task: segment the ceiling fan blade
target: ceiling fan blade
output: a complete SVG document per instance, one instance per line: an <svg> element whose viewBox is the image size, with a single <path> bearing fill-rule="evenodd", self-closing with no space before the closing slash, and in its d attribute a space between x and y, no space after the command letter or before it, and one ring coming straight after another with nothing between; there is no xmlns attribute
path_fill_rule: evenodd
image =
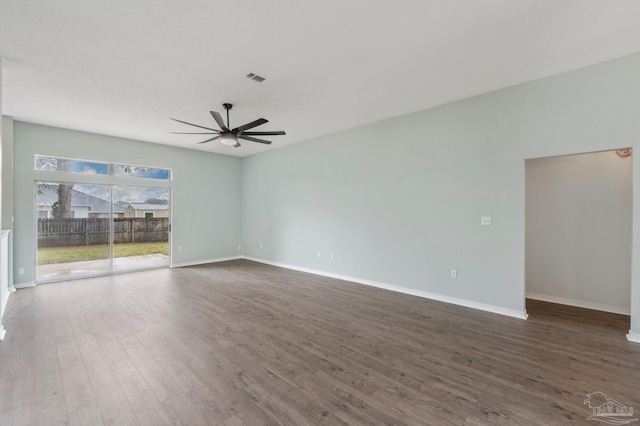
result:
<svg viewBox="0 0 640 426"><path fill-rule="evenodd" d="M191 123L183 121L178 119L172 118L169 119L185 124L197 127L204 129L209 130L216 132L219 132L219 130L206 127Z"/></svg>
<svg viewBox="0 0 640 426"><path fill-rule="evenodd" d="M268 122L269 121L263 118L261 118L254 121L233 129L232 132L236 133L237 132L244 132L244 131L258 126L264 124Z"/></svg>
<svg viewBox="0 0 640 426"><path fill-rule="evenodd" d="M261 131L263 132L257 131L259 132L242 132L243 135L260 136L260 135L264 136L269 135L286 135L285 131Z"/></svg>
<svg viewBox="0 0 640 426"><path fill-rule="evenodd" d="M210 111L210 113L216 122L222 130L228 132L229 130L227 126L225 124L221 116L218 112L214 111Z"/></svg>
<svg viewBox="0 0 640 426"><path fill-rule="evenodd" d="M174 134L204 134L202 135L211 134L218 134L219 132L220 131L217 131L213 132L169 132L167 133Z"/></svg>
<svg viewBox="0 0 640 426"><path fill-rule="evenodd" d="M250 136L246 136L243 134L241 134L236 137L239 139L247 140L249 141L261 143L266 144L270 144L273 142L265 140L251 137Z"/></svg>
<svg viewBox="0 0 640 426"><path fill-rule="evenodd" d="M216 136L212 138L201 142L198 142L198 144L201 144L206 143L211 141L216 140L220 138L220 136Z"/></svg>

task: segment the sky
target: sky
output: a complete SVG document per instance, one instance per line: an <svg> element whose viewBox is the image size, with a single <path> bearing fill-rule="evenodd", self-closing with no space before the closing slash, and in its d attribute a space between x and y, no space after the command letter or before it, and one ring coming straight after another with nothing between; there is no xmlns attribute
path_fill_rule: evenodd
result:
<svg viewBox="0 0 640 426"><path fill-rule="evenodd" d="M109 164L105 163L88 161L59 159L54 157L36 156L36 169L53 171L60 170L60 162L64 161L66 165L70 167L65 170L77 173L105 175L109 175ZM149 199L157 199L170 200L170 191L166 188L131 186L114 186L114 198L116 202L143 202ZM167 169L137 166L113 164L113 174L117 176L125 176L166 181L170 179L171 171ZM110 185L75 184L73 188L78 191L92 195L105 200L110 200Z"/></svg>
<svg viewBox="0 0 640 426"><path fill-rule="evenodd" d="M53 157L40 156L36 156L36 170L52 170L50 171L60 170L60 164L64 163L65 165L71 167L64 169L75 173L109 175L109 164L107 163L67 159L61 159ZM170 179L171 170L165 169L130 165L114 164L114 170L113 172L115 176L124 176L165 180Z"/></svg>

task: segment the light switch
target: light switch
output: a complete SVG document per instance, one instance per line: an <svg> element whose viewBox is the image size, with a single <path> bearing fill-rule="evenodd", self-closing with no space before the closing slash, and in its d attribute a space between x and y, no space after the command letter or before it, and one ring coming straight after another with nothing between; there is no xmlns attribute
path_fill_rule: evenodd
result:
<svg viewBox="0 0 640 426"><path fill-rule="evenodd" d="M492 225L491 224L491 217L481 217L481 225L486 226Z"/></svg>

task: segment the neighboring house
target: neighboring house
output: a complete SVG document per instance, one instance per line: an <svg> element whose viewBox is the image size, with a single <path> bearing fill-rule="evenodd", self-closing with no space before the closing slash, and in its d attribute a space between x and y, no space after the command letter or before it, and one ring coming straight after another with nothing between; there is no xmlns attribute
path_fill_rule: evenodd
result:
<svg viewBox="0 0 640 426"><path fill-rule="evenodd" d="M95 196L72 189L71 200L71 218L109 218L112 204L108 201ZM52 207L54 203L58 201L58 192L56 187L52 186L40 187L37 196L37 214L39 219L44 218L52 218ZM119 218L124 217L124 208L116 203L114 206L114 217Z"/></svg>
<svg viewBox="0 0 640 426"><path fill-rule="evenodd" d="M153 204L141 202L132 202L126 207L124 216L128 218L165 218L169 217L169 204Z"/></svg>
<svg viewBox="0 0 640 426"><path fill-rule="evenodd" d="M120 219L125 217L125 210L126 202L123 206L121 203L117 202L113 206L113 214L115 219ZM89 212L89 218L110 218L110 213L109 209L105 210L100 210L96 209ZM107 200L107 206L109 203Z"/></svg>

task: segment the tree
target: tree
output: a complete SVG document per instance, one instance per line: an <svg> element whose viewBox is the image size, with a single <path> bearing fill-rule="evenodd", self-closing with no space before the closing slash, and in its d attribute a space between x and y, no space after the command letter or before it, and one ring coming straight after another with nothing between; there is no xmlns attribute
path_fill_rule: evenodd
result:
<svg viewBox="0 0 640 426"><path fill-rule="evenodd" d="M60 219L64 219L71 218L71 199L73 187L73 184L60 184L58 187L58 201L54 202L52 206L52 212L53 218Z"/></svg>
<svg viewBox="0 0 640 426"><path fill-rule="evenodd" d="M58 200L52 204L52 217L58 219L64 219L71 218L71 201L73 186L73 184L61 184L58 185ZM36 162L36 168L40 170L72 171L73 164L73 160L59 159L60 158L38 156Z"/></svg>

